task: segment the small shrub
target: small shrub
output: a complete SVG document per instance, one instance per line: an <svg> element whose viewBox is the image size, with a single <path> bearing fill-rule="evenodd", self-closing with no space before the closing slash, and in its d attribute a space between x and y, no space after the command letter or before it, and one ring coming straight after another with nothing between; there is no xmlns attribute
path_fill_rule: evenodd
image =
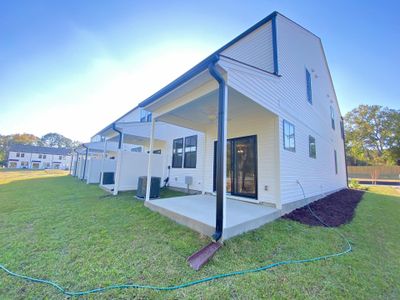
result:
<svg viewBox="0 0 400 300"><path fill-rule="evenodd" d="M358 182L357 180L353 179L351 179L349 183L349 188L356 189L362 189L362 187Z"/></svg>

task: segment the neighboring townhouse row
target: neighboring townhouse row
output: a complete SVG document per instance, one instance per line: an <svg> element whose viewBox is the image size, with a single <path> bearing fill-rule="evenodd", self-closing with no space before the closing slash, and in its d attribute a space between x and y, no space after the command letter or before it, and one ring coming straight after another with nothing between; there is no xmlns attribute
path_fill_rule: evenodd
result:
<svg viewBox="0 0 400 300"><path fill-rule="evenodd" d="M8 168L40 169L58 169L69 170L71 165L72 153L72 149L62 148L58 148L37 146L17 144L15 144L10 147L8 155Z"/></svg>
<svg viewBox="0 0 400 300"><path fill-rule="evenodd" d="M101 146L96 149L97 153L102 153L96 178L100 184L116 194L121 190L136 190L138 176L160 176L169 186L201 192L204 198L189 198L194 202L170 205L163 200L150 200L148 192L145 205L194 229L213 236L216 240L224 239L257 227L294 209L347 186L344 146L343 122L328 66L320 38L281 14L274 12L219 49L197 65L95 135L85 149L76 155L76 171L80 161L85 162L81 176L87 180L87 163L96 144ZM252 203L230 221L227 206L233 207L239 203ZM216 214L209 223L200 214ZM213 206L203 210L205 201L211 201ZM182 206L197 213L183 213ZM254 204L258 205L256 210L246 214L246 209L254 209ZM195 223L188 215L199 217ZM112 166L105 171L107 163ZM147 181L147 192L151 186Z"/></svg>
<svg viewBox="0 0 400 300"><path fill-rule="evenodd" d="M133 190L137 188L138 177L147 175L147 164L149 148L151 123L151 113L137 107L132 110L93 136L90 143L86 143L76 150L74 155L71 174L90 183L99 183L104 188L116 194L120 191ZM163 185L188 190L201 190L203 158L204 133L166 123L158 122L155 128L156 139L152 153L157 162L154 167L154 176L160 177ZM104 179L103 173L107 173Z"/></svg>

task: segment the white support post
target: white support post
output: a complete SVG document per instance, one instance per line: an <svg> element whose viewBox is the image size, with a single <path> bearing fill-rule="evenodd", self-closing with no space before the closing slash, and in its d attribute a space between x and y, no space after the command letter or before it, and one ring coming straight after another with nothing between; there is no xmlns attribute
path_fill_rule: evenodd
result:
<svg viewBox="0 0 400 300"><path fill-rule="evenodd" d="M90 148L88 151L88 155L89 159L86 162L86 184L89 184L90 182L91 165L91 161L92 163Z"/></svg>
<svg viewBox="0 0 400 300"><path fill-rule="evenodd" d="M147 179L146 192L146 196L145 201L149 201L150 199L151 179L152 159L153 151L154 135L155 121L153 117L151 123L150 140L149 151L148 160Z"/></svg>
<svg viewBox="0 0 400 300"><path fill-rule="evenodd" d="M121 168L123 160L123 151L120 149L118 149L117 153L116 170L115 168L114 185L113 194L114 196L118 195L120 183L121 172Z"/></svg>
<svg viewBox="0 0 400 300"><path fill-rule="evenodd" d="M227 179L226 181L227 173L227 132L228 132L227 128L228 124L227 125L228 115L228 87L229 86L225 85L225 91L224 96L225 94L224 105L225 103L224 112L225 110L224 118L223 123L224 121L224 137L225 137L223 141L223 154L224 152L223 159L223 213L223 232L224 232L227 222L227 200L226 193L227 193L226 189Z"/></svg>
<svg viewBox="0 0 400 300"><path fill-rule="evenodd" d="M107 140L105 140L103 149L103 153L101 165L100 174L101 174L100 179L100 187L103 183L104 169L105 158L106 156L107 146Z"/></svg>
<svg viewBox="0 0 400 300"><path fill-rule="evenodd" d="M202 167L202 195L205 195L205 191L206 183L205 185L206 175L206 170L207 146L207 134L205 131L204 136L204 143L203 152L202 156L201 156L203 160Z"/></svg>

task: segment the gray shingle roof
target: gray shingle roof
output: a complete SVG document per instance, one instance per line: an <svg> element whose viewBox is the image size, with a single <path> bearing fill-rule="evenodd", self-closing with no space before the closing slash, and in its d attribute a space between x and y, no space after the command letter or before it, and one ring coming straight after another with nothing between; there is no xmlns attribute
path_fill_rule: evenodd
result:
<svg viewBox="0 0 400 300"><path fill-rule="evenodd" d="M68 148L57 148L51 147L35 146L29 145L15 144L10 147L9 151L15 152L34 153L46 154L55 155L67 155L71 154L72 150Z"/></svg>

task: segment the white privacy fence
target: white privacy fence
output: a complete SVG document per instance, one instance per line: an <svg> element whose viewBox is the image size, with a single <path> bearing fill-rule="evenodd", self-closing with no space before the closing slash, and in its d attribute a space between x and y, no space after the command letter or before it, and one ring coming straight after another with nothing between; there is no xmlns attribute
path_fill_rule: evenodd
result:
<svg viewBox="0 0 400 300"><path fill-rule="evenodd" d="M103 160L102 158L90 158L92 159L88 160L87 167L87 176L86 176L88 184L93 183L100 183L101 177L101 175L102 167L104 172L110 172L114 173L116 169L116 159L108 159L108 158Z"/></svg>
<svg viewBox="0 0 400 300"><path fill-rule="evenodd" d="M136 190L139 176L147 176L148 160L149 154L142 152L141 153L121 151L119 154L117 161L117 165L115 177L115 182L114 193L119 191ZM153 177L161 177L161 184L165 176L164 157L162 154L152 154L152 168L151 172Z"/></svg>

